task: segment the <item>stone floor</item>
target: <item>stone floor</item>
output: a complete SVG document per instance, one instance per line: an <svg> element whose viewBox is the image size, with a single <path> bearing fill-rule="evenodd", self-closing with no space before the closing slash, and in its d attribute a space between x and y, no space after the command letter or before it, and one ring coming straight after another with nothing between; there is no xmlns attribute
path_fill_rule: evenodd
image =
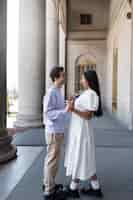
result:
<svg viewBox="0 0 133 200"><path fill-rule="evenodd" d="M99 178L100 178L104 193L104 200L133 200L133 172L132 174L133 166L133 132L126 131L126 128L121 125L115 120L107 115L104 116L104 117L98 120L96 118L93 123L95 130L96 152L97 167L97 171ZM43 200L41 188L42 182L43 166L43 162L46 150L44 139L44 130L40 129L36 129L32 130L29 130L15 136L14 142L18 147L18 158L8 164L0 166L0 200ZM65 171L63 166L64 148L63 148L60 168L60 172L57 178L57 182L61 182L65 184L69 183L69 179L65 177ZM91 200L96 198L89 198L81 195L81 200L91 199Z"/></svg>

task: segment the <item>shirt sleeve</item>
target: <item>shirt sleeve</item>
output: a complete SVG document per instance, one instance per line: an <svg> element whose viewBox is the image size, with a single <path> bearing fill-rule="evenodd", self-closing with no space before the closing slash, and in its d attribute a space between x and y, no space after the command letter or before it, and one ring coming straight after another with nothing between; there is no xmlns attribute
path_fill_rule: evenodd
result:
<svg viewBox="0 0 133 200"><path fill-rule="evenodd" d="M90 93L88 97L88 99L86 96L85 105L86 109L89 111L97 111L99 103L99 99L97 95L98 94L92 93Z"/></svg>
<svg viewBox="0 0 133 200"><path fill-rule="evenodd" d="M50 92L44 97L43 108L44 114L46 115L48 119L52 120L56 120L64 116L65 118L66 110L64 109L57 109L56 104L56 94L55 96L54 92Z"/></svg>

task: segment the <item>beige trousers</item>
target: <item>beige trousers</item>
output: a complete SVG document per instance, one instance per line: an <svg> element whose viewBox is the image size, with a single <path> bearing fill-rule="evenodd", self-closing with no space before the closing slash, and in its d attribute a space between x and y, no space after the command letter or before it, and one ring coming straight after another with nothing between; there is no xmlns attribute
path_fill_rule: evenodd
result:
<svg viewBox="0 0 133 200"><path fill-rule="evenodd" d="M47 147L47 154L45 158L44 165L44 178L45 192L47 193L51 193L53 190L55 186L55 179L58 169L59 160L60 156L61 147L64 141L64 134L54 134L46 133L45 135Z"/></svg>

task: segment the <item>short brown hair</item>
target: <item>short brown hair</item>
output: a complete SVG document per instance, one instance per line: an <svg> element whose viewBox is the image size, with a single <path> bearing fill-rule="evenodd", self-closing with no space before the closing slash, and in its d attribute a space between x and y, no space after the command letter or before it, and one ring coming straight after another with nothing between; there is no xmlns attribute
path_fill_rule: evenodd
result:
<svg viewBox="0 0 133 200"><path fill-rule="evenodd" d="M54 79L58 79L60 77L60 73L64 71L64 68L60 66L57 66L53 67L53 68L50 73L50 77L53 82L56 80Z"/></svg>

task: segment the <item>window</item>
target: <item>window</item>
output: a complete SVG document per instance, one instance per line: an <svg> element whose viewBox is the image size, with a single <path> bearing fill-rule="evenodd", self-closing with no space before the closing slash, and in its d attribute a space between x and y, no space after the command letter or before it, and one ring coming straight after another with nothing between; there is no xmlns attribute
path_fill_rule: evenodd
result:
<svg viewBox="0 0 133 200"><path fill-rule="evenodd" d="M80 24L83 25L91 25L92 23L92 15L90 14L81 14L80 17Z"/></svg>

